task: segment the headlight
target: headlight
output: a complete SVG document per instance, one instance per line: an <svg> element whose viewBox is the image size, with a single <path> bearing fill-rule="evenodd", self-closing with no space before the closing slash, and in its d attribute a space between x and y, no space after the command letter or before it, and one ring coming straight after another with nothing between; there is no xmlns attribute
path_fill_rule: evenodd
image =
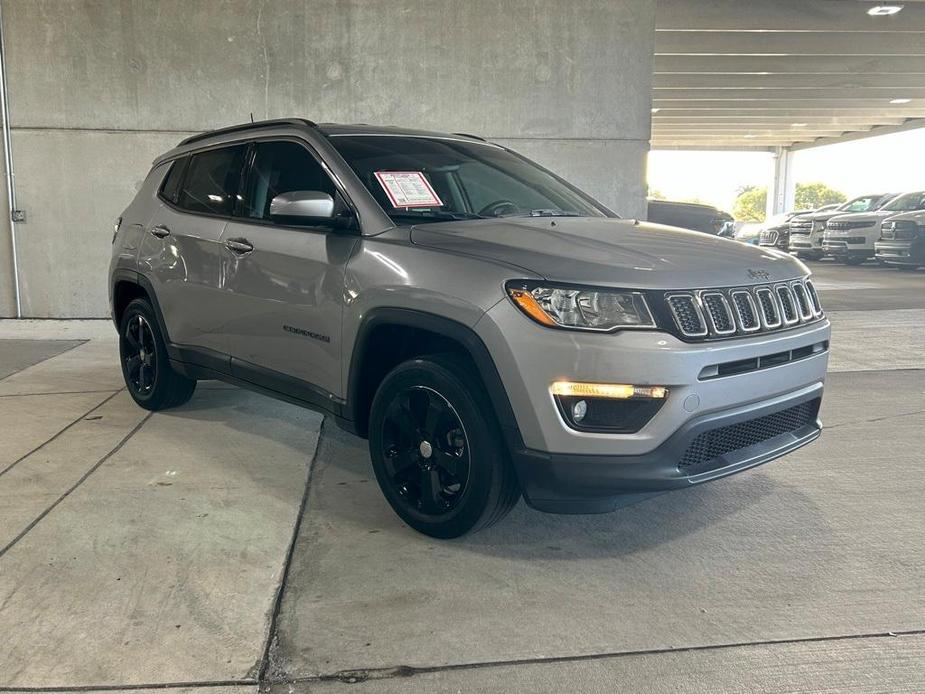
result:
<svg viewBox="0 0 925 694"><path fill-rule="evenodd" d="M590 331L607 332L623 328L654 328L656 325L642 293L635 291L554 286L520 281L513 281L506 284L508 294L516 306L536 322L546 326Z"/></svg>

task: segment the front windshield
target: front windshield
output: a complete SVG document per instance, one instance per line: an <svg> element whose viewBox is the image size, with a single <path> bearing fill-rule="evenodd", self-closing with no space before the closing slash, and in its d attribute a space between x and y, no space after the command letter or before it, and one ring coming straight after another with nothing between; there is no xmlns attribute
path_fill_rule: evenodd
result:
<svg viewBox="0 0 925 694"><path fill-rule="evenodd" d="M919 192L909 193L896 197L889 203L881 208L883 211L900 212L915 211L925 209L925 192Z"/></svg>
<svg viewBox="0 0 925 694"><path fill-rule="evenodd" d="M877 205L881 200L881 196L862 196L845 203L836 209L840 211L853 213L864 212L876 209Z"/></svg>
<svg viewBox="0 0 925 694"><path fill-rule="evenodd" d="M380 135L332 135L331 142L389 216L399 223L523 216L567 216L598 217L609 216L584 194L528 161L497 146L447 138Z"/></svg>

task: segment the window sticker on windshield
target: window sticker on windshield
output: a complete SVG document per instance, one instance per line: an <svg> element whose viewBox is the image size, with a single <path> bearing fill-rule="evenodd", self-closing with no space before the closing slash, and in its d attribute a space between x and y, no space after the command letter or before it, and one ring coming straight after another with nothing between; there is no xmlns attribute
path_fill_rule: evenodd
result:
<svg viewBox="0 0 925 694"><path fill-rule="evenodd" d="M388 197L393 207L397 208L418 207L438 207L444 205L421 171L376 171L375 175Z"/></svg>

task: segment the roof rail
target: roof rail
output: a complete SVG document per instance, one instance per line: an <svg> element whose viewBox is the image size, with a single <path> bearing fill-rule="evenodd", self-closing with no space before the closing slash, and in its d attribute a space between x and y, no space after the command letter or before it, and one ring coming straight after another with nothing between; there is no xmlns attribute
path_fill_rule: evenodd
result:
<svg viewBox="0 0 925 694"><path fill-rule="evenodd" d="M478 136L466 133L453 133L454 135L471 138L474 139L485 142L489 142L485 138Z"/></svg>
<svg viewBox="0 0 925 694"><path fill-rule="evenodd" d="M300 118L290 118L286 119L276 119L259 121L236 125L204 132L183 139L178 146L182 146L200 141L214 136L247 131L247 130L256 129L286 125L293 125L307 127L317 127L315 123L309 120Z"/></svg>

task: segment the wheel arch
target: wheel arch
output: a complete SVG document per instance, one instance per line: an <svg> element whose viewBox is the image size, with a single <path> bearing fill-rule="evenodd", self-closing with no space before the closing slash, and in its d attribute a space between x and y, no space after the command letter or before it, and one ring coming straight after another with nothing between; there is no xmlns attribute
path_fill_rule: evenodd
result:
<svg viewBox="0 0 925 694"><path fill-rule="evenodd" d="M408 359L437 351L449 351L460 354L468 360L480 377L509 450L519 450L523 444L510 401L490 352L476 332L470 327L449 318L411 309L379 308L368 312L359 327L352 351L348 374L347 393L347 409L355 432L364 437L368 434L369 415L373 397L382 379L394 366Z"/></svg>
<svg viewBox="0 0 925 694"><path fill-rule="evenodd" d="M173 349L159 303L152 284L143 274L131 270L119 270L112 274L112 319L119 330L122 313L131 301L137 298L147 299L152 306L159 328L171 357L174 358Z"/></svg>

